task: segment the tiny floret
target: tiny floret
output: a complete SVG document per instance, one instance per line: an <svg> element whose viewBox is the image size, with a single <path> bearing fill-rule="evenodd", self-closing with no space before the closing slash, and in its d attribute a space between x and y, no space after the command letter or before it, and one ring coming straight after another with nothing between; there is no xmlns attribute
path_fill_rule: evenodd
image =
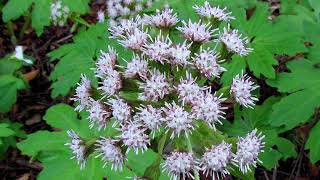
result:
<svg viewBox="0 0 320 180"><path fill-rule="evenodd" d="M132 32L133 33L126 36L123 36L123 40L119 40L120 44L121 44L126 48L130 49L134 51L140 51L147 41L148 37L148 34L145 32L137 28Z"/></svg>
<svg viewBox="0 0 320 180"><path fill-rule="evenodd" d="M131 108L124 100L117 97L118 98L112 99L110 99L107 104L111 106L112 114L113 116L116 120L115 124L112 126L114 126L119 123L120 124L122 125L128 121L131 120L131 113L132 109Z"/></svg>
<svg viewBox="0 0 320 180"><path fill-rule="evenodd" d="M210 50L209 47L207 50L203 49L201 49L199 54L195 54L195 56L193 59L194 64L196 68L200 71L201 74L208 78L216 77L219 78L221 73L227 70L218 64L219 60L220 57L218 53L217 54L214 50Z"/></svg>
<svg viewBox="0 0 320 180"><path fill-rule="evenodd" d="M68 130L67 132L69 137L71 138L71 142L70 143L66 143L65 145L70 147L74 155L71 159L76 159L78 164L80 164L80 168L81 170L85 167L87 159L86 158L86 148L85 143L79 136L79 135L72 130Z"/></svg>
<svg viewBox="0 0 320 180"><path fill-rule="evenodd" d="M170 49L172 42L168 35L165 39L160 33L153 41L145 45L143 51L150 59L160 62L162 64L166 61L167 61L170 55Z"/></svg>
<svg viewBox="0 0 320 180"><path fill-rule="evenodd" d="M108 49L108 53L105 52L101 50L100 52L100 56L98 58L96 63L95 74L96 76L101 78L105 76L107 71L114 68L117 60L117 56L118 56L116 52L113 48L109 46Z"/></svg>
<svg viewBox="0 0 320 180"><path fill-rule="evenodd" d="M50 17L53 22L54 25L64 26L66 22L70 12L70 10L67 5L63 5L61 1L57 1L51 4L51 15Z"/></svg>
<svg viewBox="0 0 320 180"><path fill-rule="evenodd" d="M221 33L219 40L225 45L228 51L235 53L241 56L246 56L253 50L252 48L248 48L247 46L249 43L249 39L246 37L242 37L243 35L239 33L237 29L232 30L230 29L230 25L228 25L228 28L224 27L223 32L224 33Z"/></svg>
<svg viewBox="0 0 320 180"><path fill-rule="evenodd" d="M97 19L99 23L104 23L105 19L105 15L104 11L100 10L99 10L97 14Z"/></svg>
<svg viewBox="0 0 320 180"><path fill-rule="evenodd" d="M248 133L246 137L241 137L238 139L237 146L237 151L233 159L239 167L242 172L246 173L252 170L250 166L256 167L257 162L262 163L258 158L259 152L263 152L264 144L263 140L265 136L260 133L257 133L257 129L254 129L252 132Z"/></svg>
<svg viewBox="0 0 320 180"><path fill-rule="evenodd" d="M223 141L223 142L217 145L213 145L211 148L207 149L203 156L201 160L200 166L202 171L203 171L206 176L212 176L213 179L219 179L222 177L226 177L224 176L230 174L229 170L227 168L228 164L231 162L233 155L231 148L232 148L232 145L227 143Z"/></svg>
<svg viewBox="0 0 320 180"><path fill-rule="evenodd" d="M172 9L164 9L163 11L157 10L157 14L155 15L145 15L144 18L144 23L163 29L171 27L176 25L179 21L175 12L174 14Z"/></svg>
<svg viewBox="0 0 320 180"><path fill-rule="evenodd" d="M227 12L227 9L225 8L222 9L218 7L212 7L207 0L204 4L204 6L199 6L197 5L193 6L193 7L197 13L198 14L203 17L205 17L214 20L216 19L220 21L227 21L235 19L232 15L231 17L231 12Z"/></svg>
<svg viewBox="0 0 320 180"><path fill-rule="evenodd" d="M197 23L193 23L190 19L187 24L185 21L182 21L183 25L184 26L176 28L183 34L184 38L185 38L189 41L197 43L204 43L210 41L213 34L218 29L211 30L211 25L202 23L201 20Z"/></svg>
<svg viewBox="0 0 320 180"><path fill-rule="evenodd" d="M122 20L119 25L115 25L110 27L109 30L112 36L110 37L113 38L118 38L123 36L127 36L134 33L134 30L138 28L139 30L142 26L142 21L140 16L138 14L136 17L129 20L127 19Z"/></svg>
<svg viewBox="0 0 320 180"><path fill-rule="evenodd" d="M126 69L124 73L124 76L128 78L132 78L138 75L139 76L143 78L146 78L148 73L148 63L143 56L134 55L134 56L131 61L127 63L127 65Z"/></svg>
<svg viewBox="0 0 320 180"><path fill-rule="evenodd" d="M197 119L200 119L206 122L209 126L215 130L216 130L215 125L217 123L222 124L221 119L224 119L224 115L226 113L222 111L227 108L221 106L221 102L225 101L226 99L227 98L222 98L222 93L220 96L216 96L210 93L210 91L206 91L202 97L198 100L192 108L192 111L195 115Z"/></svg>
<svg viewBox="0 0 320 180"><path fill-rule="evenodd" d="M171 154L166 157L164 163L162 164L163 170L167 172L170 176L170 180L178 180L182 179L185 180L186 178L190 178L194 179L194 176L192 175L193 171L195 171L199 170L198 164L199 164L198 160L193 156L193 153L189 152L183 152L173 151Z"/></svg>
<svg viewBox="0 0 320 180"><path fill-rule="evenodd" d="M186 67L187 65L191 64L188 60L190 56L191 52L189 49L191 45L192 44L188 44L188 46L185 41L183 44L178 44L171 47L169 51L170 51L170 57L168 61L170 64L180 66Z"/></svg>
<svg viewBox="0 0 320 180"><path fill-rule="evenodd" d="M74 92L76 92L73 98L70 99L72 100L79 103L79 105L74 109L77 111L81 111L85 109L86 108L90 107L92 101L91 94L91 81L83 74L81 74L81 79L80 83L76 84L78 85Z"/></svg>
<svg viewBox="0 0 320 180"><path fill-rule="evenodd" d="M110 113L102 102L94 100L93 99L89 109L88 110L89 114L88 118L90 122L90 126L89 127L91 128L96 125L98 126L98 130L105 129L107 125L108 119L111 115L111 113Z"/></svg>
<svg viewBox="0 0 320 180"><path fill-rule="evenodd" d="M176 89L179 99L180 103L181 101L183 105L186 104L194 104L203 96L203 92L204 88L202 88L196 83L196 79L193 78L192 75L187 72L186 74L186 78L185 79L181 78L180 81L181 82L177 85L175 89Z"/></svg>
<svg viewBox="0 0 320 180"><path fill-rule="evenodd" d="M170 137L171 139L177 136L179 137L181 133L185 133L185 134L187 137L189 133L191 133L194 128L193 121L194 116L190 113L186 111L181 107L179 106L174 102L170 104L166 102L164 107L163 110L165 114L165 119L166 127L169 129L167 130L168 132L170 128L173 131Z"/></svg>
<svg viewBox="0 0 320 180"><path fill-rule="evenodd" d="M237 102L241 105L245 106L246 107L253 108L253 107L258 99L252 95L251 96L251 91L252 91L258 88L260 86L255 85L254 82L250 81L250 77L245 74L246 75L241 74L241 75L238 74L233 80L231 87L230 92L234 97Z"/></svg>
<svg viewBox="0 0 320 180"><path fill-rule="evenodd" d="M161 127L162 123L164 120L162 116L162 110L157 108L152 107L151 105L146 105L148 106L143 106L137 109L139 110L134 117L134 120L137 121L141 122L144 126L151 130L153 135L156 131L160 130L160 125Z"/></svg>
<svg viewBox="0 0 320 180"><path fill-rule="evenodd" d="M143 127L140 123L128 122L126 125L122 126L123 127L119 130L123 133L118 138L124 142L122 143L128 147L127 152L127 153L132 149L134 150L136 154L138 154L140 150L142 153L148 149L147 147L150 143L150 141L149 137L145 132L147 129Z"/></svg>
<svg viewBox="0 0 320 180"><path fill-rule="evenodd" d="M101 158L104 163L103 167L104 167L109 163L111 163L111 169L116 171L118 170L122 171L125 158L121 151L120 147L117 146L117 141L110 138L101 137L101 138L96 141L96 152L99 154L95 157L101 157Z"/></svg>
<svg viewBox="0 0 320 180"><path fill-rule="evenodd" d="M122 82L120 73L117 71L113 69L108 69L105 73L105 77L104 77L102 82L100 83L101 85L98 89L103 91L102 95L103 94L105 96L110 96L114 95L120 90L122 86Z"/></svg>
<svg viewBox="0 0 320 180"><path fill-rule="evenodd" d="M161 99L170 92L170 87L165 74L162 74L159 70L153 69L154 70L150 72L150 78L147 79L146 78L144 83L140 83L139 82L140 86L139 88L143 90L143 92L139 94L139 99L145 101L157 101Z"/></svg>

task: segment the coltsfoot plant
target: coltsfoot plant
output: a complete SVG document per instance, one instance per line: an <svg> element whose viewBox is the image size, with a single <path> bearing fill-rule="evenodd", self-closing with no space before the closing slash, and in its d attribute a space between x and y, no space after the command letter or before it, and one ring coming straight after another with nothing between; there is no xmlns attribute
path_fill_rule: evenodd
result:
<svg viewBox="0 0 320 180"><path fill-rule="evenodd" d="M238 169L245 174L251 171L260 161L258 157L264 146L263 135L256 129L237 139L231 138L218 127L223 127L222 120L226 119L226 110L233 106L243 106L243 108L254 108L258 99L253 94L258 87L245 72L234 76L231 87L221 88L214 84L219 81L220 75L229 69L221 66L220 62L231 61L231 55L246 56L253 51L247 38L229 25L229 21L236 20L226 8L213 7L206 1L203 6L193 6L194 10L202 19L198 21L180 21L178 15L168 7L159 10L153 15L137 16L130 20L126 20L109 28L111 34L110 38L116 39L126 51L133 51L132 59L126 59L126 66L119 64L120 59L116 49L110 46L108 52L102 51L93 70L99 82L95 83L83 74L72 100L77 103L75 110L88 113L89 128L93 131L97 131L98 136L88 139L81 137L73 128L68 131L70 139L65 145L69 146L73 153L73 157L82 169L86 169L86 165L92 156L102 160L104 166L120 173L124 167L133 168L127 165L127 156L132 150L137 156L151 149L159 154L160 159L148 167L143 177L131 177L135 179L156 179L160 176L149 175L153 168L163 170L170 178L175 180L188 178L199 179L201 174L217 179L229 175L231 171ZM195 138L205 131L214 138L200 146L193 144ZM106 136L99 133L106 129L117 129ZM173 38L172 34L181 34ZM200 142L204 139L196 139ZM144 161L143 158L136 161Z"/></svg>

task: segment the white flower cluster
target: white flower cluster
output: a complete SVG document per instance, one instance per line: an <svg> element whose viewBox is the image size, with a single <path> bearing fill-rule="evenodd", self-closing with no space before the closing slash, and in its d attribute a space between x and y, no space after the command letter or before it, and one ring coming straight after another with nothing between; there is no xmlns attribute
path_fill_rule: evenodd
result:
<svg viewBox="0 0 320 180"><path fill-rule="evenodd" d="M65 145L70 147L74 155L71 159L77 159L77 163L80 164L80 169L82 169L85 167L86 163L86 149L85 142L81 139L77 133L72 130L68 130L70 131L67 131L68 136L70 137L71 141L70 143L66 143Z"/></svg>
<svg viewBox="0 0 320 180"><path fill-rule="evenodd" d="M137 14L145 8L151 7L153 4L155 0L149 0L145 1L141 0L106 0L106 6L107 4L106 10L107 8L107 14L110 18L110 25L113 26L117 25L123 20L127 19L131 16L133 16Z"/></svg>
<svg viewBox="0 0 320 180"><path fill-rule="evenodd" d="M188 138L198 127L200 121L215 132L217 129L216 124L221 124L225 118L225 110L224 103L228 99L211 87L211 82L219 78L226 69L219 64L223 61L215 49L206 49L202 48L205 43L213 43L217 41L225 45L228 51L242 55L249 53L246 42L242 42L241 35L233 34L226 38L222 37L216 37L213 33L220 30L213 28L211 24L201 20L195 23L190 20L186 23L182 20L182 27L175 27L179 21L176 13L168 8L162 11L158 10L156 15L144 15L143 19L139 16L131 19L122 21L118 26L114 26L109 29L113 39L117 39L126 51L132 51L133 55L125 67L118 65L119 55L112 47L108 47L108 52L101 51L96 63L94 70L95 75L99 83L97 88L93 87L89 79L82 75L73 100L79 104L75 109L79 111L86 109L89 113L90 128L95 127L99 130L105 129L109 122L114 121L112 126L120 132L115 137L100 137L96 142L96 150L104 163L111 163L114 170L121 169L126 160L125 156L132 149L136 154L146 151L153 141L156 133L169 133L170 140L182 137ZM237 151L234 155L231 149L232 145L224 142L207 149L200 161L190 152L181 152L176 150L166 157L163 167L170 175L172 179L191 178L195 175L192 171L197 171L201 170L208 175L219 178L229 174L228 165L232 162L237 164L244 173L250 170L250 166L256 166L257 158L263 147L262 136L256 134L256 130L244 138L239 138ZM250 93L258 87L245 75L237 75L233 80L230 90L230 97L235 99L239 104L245 107L253 107L258 99ZM225 9L212 7L206 2L204 7L196 6L194 7L199 14L205 14L221 21L228 21L233 19ZM80 137L72 134L72 141L76 139L78 143L69 144L79 162L83 162L86 156L85 152L86 148ZM176 43L170 39L170 32L175 29L186 39L180 43ZM131 3L131 1L120 1L124 3ZM243 54L244 49L248 52ZM158 28L159 32L153 29Z"/></svg>
<svg viewBox="0 0 320 180"><path fill-rule="evenodd" d="M66 22L69 15L70 11L68 7L69 6L63 5L61 1L56 1L51 4L51 15L50 17L53 22L54 25L64 26Z"/></svg>

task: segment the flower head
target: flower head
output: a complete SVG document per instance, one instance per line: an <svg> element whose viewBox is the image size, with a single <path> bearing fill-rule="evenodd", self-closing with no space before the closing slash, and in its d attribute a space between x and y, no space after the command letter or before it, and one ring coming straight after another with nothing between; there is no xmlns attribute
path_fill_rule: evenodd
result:
<svg viewBox="0 0 320 180"><path fill-rule="evenodd" d="M157 10L157 14L155 15L145 15L144 18L144 23L163 29L171 27L176 25L179 21L175 12L174 14L172 9L164 9L164 10L160 12L161 11Z"/></svg>
<svg viewBox="0 0 320 180"><path fill-rule="evenodd" d="M235 155L233 160L236 162L240 169L243 173L246 173L251 170L250 166L252 166L256 167L256 163L258 162L262 163L261 162L258 158L259 152L263 152L263 148L265 143L262 141L264 137L261 133L257 133L257 129L254 129L252 132L248 133L246 137L241 137L238 139L237 146L237 151Z"/></svg>
<svg viewBox="0 0 320 180"><path fill-rule="evenodd" d="M110 138L101 137L100 139L96 141L96 147L97 145L96 152L100 153L95 157L100 157L100 155L104 163L103 167L104 167L108 164L106 163L111 163L111 169L117 171L118 169L121 171L122 171L122 167L124 163L125 159L124 155L122 154L121 150L117 145L117 141Z"/></svg>
<svg viewBox="0 0 320 180"><path fill-rule="evenodd" d="M255 97L251 95L251 91L252 91L258 88L259 86L254 85L254 82L250 81L250 77L249 77L245 74L244 76L242 73L240 77L239 73L233 80L231 87L230 92L235 98L237 102L246 107L248 107L253 108L253 107L258 99Z"/></svg>
<svg viewBox="0 0 320 180"><path fill-rule="evenodd" d="M213 34L218 29L210 30L211 26L211 25L202 23L201 20L197 23L193 23L190 19L188 23L187 24L184 20L182 23L183 23L183 27L178 27L177 29L182 32L183 36L189 41L197 43L204 43L210 41Z"/></svg>
<svg viewBox="0 0 320 180"><path fill-rule="evenodd" d="M195 66L200 72L202 74L208 78L216 77L219 78L221 73L227 70L218 64L219 60L219 54L208 48L207 50L203 49L201 49L200 53L196 55L193 59L194 64Z"/></svg>
<svg viewBox="0 0 320 180"><path fill-rule="evenodd" d="M92 102L89 109L88 110L89 114L88 118L90 122L90 126L88 127L92 128L95 124L96 125L98 126L98 130L105 129L107 124L108 119L111 115L112 114L108 111L107 110L103 103L99 101L92 100Z"/></svg>
<svg viewBox="0 0 320 180"><path fill-rule="evenodd" d="M69 137L71 138L71 142L70 143L66 143L65 145L70 147L74 155L71 159L77 159L77 163L80 164L80 169L82 169L85 167L86 163L86 148L85 143L79 136L79 135L72 130L68 130L67 132Z"/></svg>
<svg viewBox="0 0 320 180"><path fill-rule="evenodd" d="M141 77L146 78L148 73L148 63L143 56L134 55L134 56L131 61L127 63L127 65L126 69L124 73L124 76L128 78L132 78L138 75Z"/></svg>
<svg viewBox="0 0 320 180"><path fill-rule="evenodd" d="M191 44L186 45L186 42L182 43L184 44L178 44L171 47L169 51L170 51L170 57L168 61L170 64L184 66L184 67L190 64L191 64L188 60L190 56L191 52L189 49L191 45Z"/></svg>
<svg viewBox="0 0 320 180"><path fill-rule="evenodd" d="M179 102L180 100L184 106L185 103L189 104L193 104L195 103L203 96L203 92L204 88L202 88L196 83L196 79L193 78L191 74L187 73L186 74L186 79L181 78L180 80L180 84L175 87L176 90L179 98Z"/></svg>
<svg viewBox="0 0 320 180"><path fill-rule="evenodd" d="M142 31L137 28L135 28L132 33L126 36L123 36L123 40L119 40L120 44L121 44L126 48L130 49L134 51L138 51L142 50L142 48L147 41L148 37L148 36L147 32Z"/></svg>
<svg viewBox="0 0 320 180"><path fill-rule="evenodd" d="M204 5L205 6L200 6L196 5L193 7L197 13L198 14L203 17L209 18L216 19L220 21L228 21L234 19L236 19L235 18L231 16L231 12L227 12L227 9L225 8L222 9L218 7L212 7L207 0Z"/></svg>
<svg viewBox="0 0 320 180"><path fill-rule="evenodd" d="M162 64L169 58L170 54L170 47L172 43L172 42L168 36L165 39L160 33L154 41L150 43L145 45L143 51L150 59L160 62Z"/></svg>
<svg viewBox="0 0 320 180"><path fill-rule="evenodd" d="M113 126L114 126L118 123L122 124L122 125L128 121L131 120L131 113L132 109L131 108L124 100L117 97L116 99L111 99L108 101L108 105L112 106L111 107L113 117L117 120Z"/></svg>
<svg viewBox="0 0 320 180"><path fill-rule="evenodd" d="M244 38L243 39L242 34L239 34L237 29L232 30L230 29L230 25L228 25L228 28L225 27L222 34L220 36L220 40L226 47L228 51L236 53L240 55L241 56L245 56L249 54L253 49L252 48L248 48L247 45L249 42L249 41L246 37Z"/></svg>
<svg viewBox="0 0 320 180"><path fill-rule="evenodd" d="M111 38L117 38L122 36L126 36L134 33L135 29L140 29L142 26L142 21L140 16L138 14L136 17L129 20L126 19L120 22L120 24L116 26L111 26L109 30L111 33Z"/></svg>
<svg viewBox="0 0 320 180"><path fill-rule="evenodd" d="M231 162L233 155L231 148L232 146L233 145L223 142L217 145L213 145L210 149L207 149L202 158L200 163L201 169L206 175L207 176L209 175L213 177L213 179L220 179L220 176L224 177L225 175L230 174L229 170L227 168L228 164Z"/></svg>
<svg viewBox="0 0 320 180"><path fill-rule="evenodd" d="M96 67L95 72L96 76L101 78L105 76L106 72L110 69L113 69L115 66L117 60L117 56L118 56L116 52L113 48L109 46L108 49L108 53L105 52L101 50L100 53L101 53L96 63Z"/></svg>
<svg viewBox="0 0 320 180"><path fill-rule="evenodd" d="M124 145L128 146L127 153L132 149L134 150L136 154L138 154L140 150L143 153L146 149L147 151L147 147L150 143L149 135L145 134L146 128L145 128L139 123L128 122L128 123L123 126L122 127L120 130L122 133L119 137L119 139L123 141Z"/></svg>
<svg viewBox="0 0 320 180"><path fill-rule="evenodd" d="M164 162L162 165L163 169L169 173L170 177L170 179L177 180L183 179L183 180L187 177L194 179L192 172L196 170L199 170L198 164L198 160L194 157L192 153L188 152L181 152L175 151L166 157Z"/></svg>
<svg viewBox="0 0 320 180"><path fill-rule="evenodd" d="M74 109L77 111L81 111L86 108L89 107L90 107L92 101L91 94L91 81L83 74L81 74L81 79L80 83L76 84L78 85L76 89L75 88L76 93L72 99L71 97L71 100L79 102L79 105Z"/></svg>
<svg viewBox="0 0 320 180"><path fill-rule="evenodd" d="M166 102L163 111L165 114L165 119L166 127L168 128L167 132L170 129L174 130L173 131L170 138L174 138L177 134L178 138L182 132L184 132L186 136L194 129L193 120L194 116L190 113L184 110L183 108L179 106L174 102L170 104Z"/></svg>
<svg viewBox="0 0 320 180"><path fill-rule="evenodd" d="M204 93L204 94L195 104L192 108L192 111L198 119L204 120L209 126L215 130L215 124L218 123L222 124L220 120L220 119L224 119L224 114L225 114L222 110L227 108L225 108L221 106L221 102L225 101L227 99L225 98L221 98L222 94L218 97L212 94L208 91Z"/></svg>
<svg viewBox="0 0 320 180"><path fill-rule="evenodd" d="M139 94L139 99L145 101L149 100L152 101L157 101L163 98L164 98L165 95L169 94L170 88L169 84L166 79L166 75L161 73L159 70L153 69L154 70L150 72L150 77L149 79L145 79L145 82L144 83L140 83L140 89L144 90L143 91L143 92Z"/></svg>
<svg viewBox="0 0 320 180"><path fill-rule="evenodd" d="M63 5L61 1L57 1L51 4L51 14L50 18L53 22L55 26L56 25L63 26L66 22L69 15L70 11L68 7L68 6Z"/></svg>
<svg viewBox="0 0 320 180"><path fill-rule="evenodd" d="M144 126L151 130L153 134L158 130L159 130L161 125L164 120L162 116L162 110L160 109L155 108L150 105L146 105L148 106L145 106L138 108L139 112L138 111L134 117L134 120L137 121L141 122Z"/></svg>
<svg viewBox="0 0 320 180"><path fill-rule="evenodd" d="M106 96L110 96L114 95L119 91L117 90L121 89L122 85L121 75L117 71L112 69L109 69L105 72L105 76L103 80L100 84L101 84L101 87L97 88L103 91L103 95Z"/></svg>

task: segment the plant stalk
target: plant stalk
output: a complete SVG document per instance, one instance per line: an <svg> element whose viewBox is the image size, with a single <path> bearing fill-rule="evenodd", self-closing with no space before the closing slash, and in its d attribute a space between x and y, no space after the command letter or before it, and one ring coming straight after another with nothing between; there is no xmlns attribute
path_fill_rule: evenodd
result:
<svg viewBox="0 0 320 180"><path fill-rule="evenodd" d="M186 136L187 142L188 151L192 153L193 153L192 146L189 136ZM192 171L194 172L194 176L195 180L200 180L199 174L197 170Z"/></svg>

